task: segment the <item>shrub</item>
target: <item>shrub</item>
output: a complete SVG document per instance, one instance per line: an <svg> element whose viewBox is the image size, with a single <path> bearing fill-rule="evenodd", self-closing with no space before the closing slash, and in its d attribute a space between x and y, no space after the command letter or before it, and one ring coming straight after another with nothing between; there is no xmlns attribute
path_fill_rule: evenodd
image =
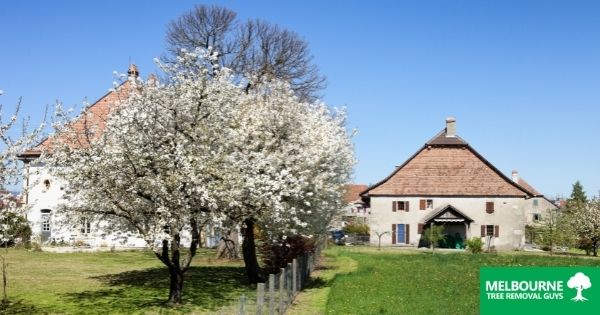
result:
<svg viewBox="0 0 600 315"><path fill-rule="evenodd" d="M91 245L89 244L83 240L76 240L73 245L73 246L78 247L88 247Z"/></svg>
<svg viewBox="0 0 600 315"><path fill-rule="evenodd" d="M259 249L263 257L264 271L267 273L275 273L279 272L279 268L283 268L295 258L308 253L313 253L315 249L315 239L310 238L299 235L288 236L285 240L281 239L277 241L265 241Z"/></svg>
<svg viewBox="0 0 600 315"><path fill-rule="evenodd" d="M30 240L32 233L31 229L26 219L22 216L16 213L7 210L3 210L0 216L0 234L2 237L1 246L12 246L18 243L21 245L26 245Z"/></svg>
<svg viewBox="0 0 600 315"><path fill-rule="evenodd" d="M470 239L466 241L468 251L474 254L481 253L483 249L483 242L480 237L473 237Z"/></svg>
<svg viewBox="0 0 600 315"><path fill-rule="evenodd" d="M40 243L36 242L31 242L31 246L30 251L37 252L42 252L42 249Z"/></svg>
<svg viewBox="0 0 600 315"><path fill-rule="evenodd" d="M366 235L370 234L370 230L369 225L363 223L355 222L349 222L343 229L344 233L349 234L357 234Z"/></svg>
<svg viewBox="0 0 600 315"><path fill-rule="evenodd" d="M444 226L440 225L436 225L425 228L422 235L422 239L426 242L431 246L433 243L433 248L438 247L443 244L445 235L444 234Z"/></svg>

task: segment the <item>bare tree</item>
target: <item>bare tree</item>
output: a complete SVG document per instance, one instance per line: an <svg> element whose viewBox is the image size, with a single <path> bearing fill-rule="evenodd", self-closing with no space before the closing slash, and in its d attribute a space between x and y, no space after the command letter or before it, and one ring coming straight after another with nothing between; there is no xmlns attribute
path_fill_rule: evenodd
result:
<svg viewBox="0 0 600 315"><path fill-rule="evenodd" d="M211 48L218 52L218 63L249 79L248 88L252 87L253 82L259 82L264 79L276 78L289 82L297 95L304 100L314 100L318 98L320 92L325 86L325 78L320 74L317 66L313 63L313 59L307 42L294 32L268 22L259 20L251 20L241 23L236 19L236 13L224 7L215 6L197 5L191 10L169 24L167 33L166 40L171 57L179 55L182 49L192 51L197 48Z"/></svg>
<svg viewBox="0 0 600 315"><path fill-rule="evenodd" d="M385 231L381 232L375 232L375 233L378 238L378 245L377 249L380 250L381 248L381 237L386 234L389 234L389 231Z"/></svg>
<svg viewBox="0 0 600 315"><path fill-rule="evenodd" d="M199 47L206 48L212 47L221 53L222 62L229 63L226 58L236 51L234 33L237 24L236 19L236 13L224 7L200 5L196 5L193 9L189 11L170 23L168 27L166 39L169 52L176 56L180 54L182 48L191 51Z"/></svg>

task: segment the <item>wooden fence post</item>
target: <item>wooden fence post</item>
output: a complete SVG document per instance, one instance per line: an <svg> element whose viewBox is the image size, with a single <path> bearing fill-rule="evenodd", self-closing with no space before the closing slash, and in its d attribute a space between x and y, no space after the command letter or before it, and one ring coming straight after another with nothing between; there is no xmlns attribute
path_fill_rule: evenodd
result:
<svg viewBox="0 0 600 315"><path fill-rule="evenodd" d="M287 264L286 272L286 276L288 280L286 282L286 293L288 296L288 300L293 300L293 296L291 295L292 291L292 264L290 263Z"/></svg>
<svg viewBox="0 0 600 315"><path fill-rule="evenodd" d="M245 308L245 302L246 298L245 295L242 295L240 298L240 302L239 313L237 314L242 315L246 314L245 313L244 306Z"/></svg>
<svg viewBox="0 0 600 315"><path fill-rule="evenodd" d="M275 282L275 275L273 274L269 274L269 315L274 315L275 313L275 296L274 292Z"/></svg>
<svg viewBox="0 0 600 315"><path fill-rule="evenodd" d="M265 293L265 283L258 283L257 286L257 309L256 313L257 315L261 315L263 314L263 310Z"/></svg>
<svg viewBox="0 0 600 315"><path fill-rule="evenodd" d="M292 293L294 298L297 292L297 283L298 277L297 273L298 269L297 259L295 257L292 262L292 267L293 271L292 274L293 279L292 282Z"/></svg>
<svg viewBox="0 0 600 315"><path fill-rule="evenodd" d="M285 306L284 308L284 303L288 302L286 301L284 292L285 286L285 268L280 268L279 287L279 314L284 314Z"/></svg>

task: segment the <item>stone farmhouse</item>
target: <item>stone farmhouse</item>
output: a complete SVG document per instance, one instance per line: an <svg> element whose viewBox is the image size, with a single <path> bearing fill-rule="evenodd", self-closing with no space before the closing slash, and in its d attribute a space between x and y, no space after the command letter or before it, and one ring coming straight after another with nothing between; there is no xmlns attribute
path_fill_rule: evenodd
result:
<svg viewBox="0 0 600 315"><path fill-rule="evenodd" d="M476 151L464 140L456 134L456 119L448 118L444 129L427 142L412 156L384 179L361 192L362 199L367 203L372 243L377 242L376 232L391 232L381 237L382 244L394 246L419 246L425 245L422 238L425 228L434 225L443 225L445 234L453 240L451 247L461 247L465 240L474 237L481 237L486 245L498 249L522 248L526 243L526 226L536 224L547 210L557 208L554 204L527 183L514 170L511 177L507 177Z"/></svg>

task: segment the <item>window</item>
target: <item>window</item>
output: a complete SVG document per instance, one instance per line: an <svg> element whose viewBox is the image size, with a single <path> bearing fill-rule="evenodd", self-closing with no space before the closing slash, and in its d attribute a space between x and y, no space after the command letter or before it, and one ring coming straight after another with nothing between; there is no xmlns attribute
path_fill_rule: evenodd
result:
<svg viewBox="0 0 600 315"><path fill-rule="evenodd" d="M431 199L421 199L419 205L420 210L433 209L433 200Z"/></svg>
<svg viewBox="0 0 600 315"><path fill-rule="evenodd" d="M533 221L540 221L542 218L541 214L539 213L534 213L533 216Z"/></svg>
<svg viewBox="0 0 600 315"><path fill-rule="evenodd" d="M499 226L497 225L481 225L481 237L499 237Z"/></svg>
<svg viewBox="0 0 600 315"><path fill-rule="evenodd" d="M534 199L533 202L533 206L536 207L538 206L538 202L540 202L536 199Z"/></svg>
<svg viewBox="0 0 600 315"><path fill-rule="evenodd" d="M50 187L50 180L46 179L43 181L43 185L44 189L42 190L47 191Z"/></svg>
<svg viewBox="0 0 600 315"><path fill-rule="evenodd" d="M493 236L494 234L494 226L492 225L486 225L486 236Z"/></svg>
<svg viewBox="0 0 600 315"><path fill-rule="evenodd" d="M392 207L392 211L409 211L409 202L407 201L393 201Z"/></svg>
<svg viewBox="0 0 600 315"><path fill-rule="evenodd" d="M494 212L494 202L486 202L486 213L490 213L490 214Z"/></svg>
<svg viewBox="0 0 600 315"><path fill-rule="evenodd" d="M43 209L39 212L41 212L41 228L42 232L50 232L51 229L50 224L50 218L51 210L49 209Z"/></svg>
<svg viewBox="0 0 600 315"><path fill-rule="evenodd" d="M406 202L402 201L398 202L398 210L406 210Z"/></svg>
<svg viewBox="0 0 600 315"><path fill-rule="evenodd" d="M42 215L42 231L46 232L49 231L50 231L50 216L46 214L44 215Z"/></svg>
<svg viewBox="0 0 600 315"><path fill-rule="evenodd" d="M83 234L89 234L91 231L91 223L89 219L87 218L83 218L81 219L80 232Z"/></svg>

